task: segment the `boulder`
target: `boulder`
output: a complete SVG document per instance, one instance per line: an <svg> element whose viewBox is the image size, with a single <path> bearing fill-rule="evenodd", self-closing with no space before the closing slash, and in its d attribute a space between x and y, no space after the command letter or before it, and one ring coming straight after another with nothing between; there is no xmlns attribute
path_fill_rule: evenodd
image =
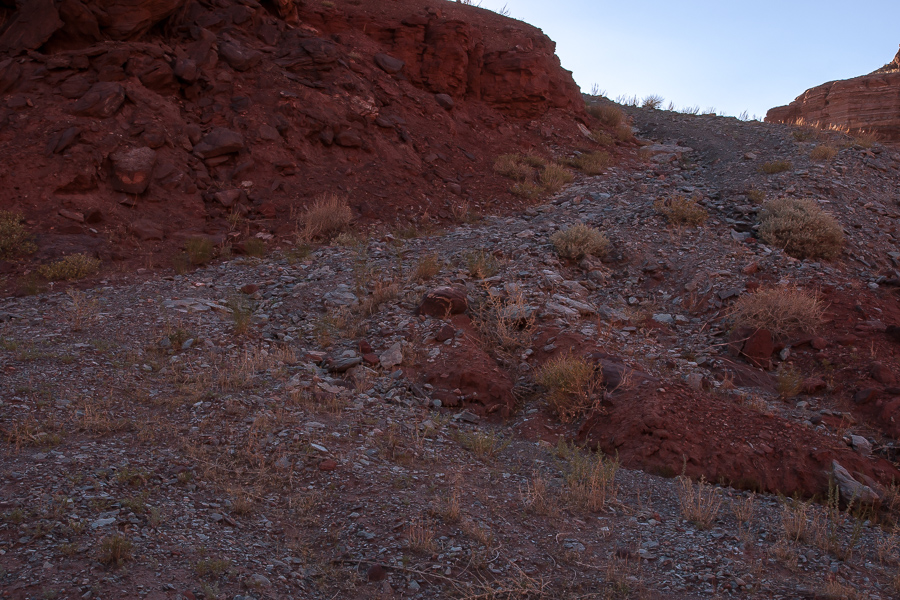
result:
<svg viewBox="0 0 900 600"><path fill-rule="evenodd" d="M241 72L249 70L258 64L262 58L262 54L254 50L245 48L236 42L230 41L226 41L219 44L219 55L234 69Z"/></svg>
<svg viewBox="0 0 900 600"><path fill-rule="evenodd" d="M110 156L112 167L112 186L117 191L133 194L141 194L146 191L150 183L153 170L156 164L156 151L147 147L130 149L118 151Z"/></svg>
<svg viewBox="0 0 900 600"><path fill-rule="evenodd" d="M836 461L832 461L832 473L837 483L841 499L848 503L854 501L864 504L877 504L880 500L879 495L870 487L859 482L842 466Z"/></svg>
<svg viewBox="0 0 900 600"><path fill-rule="evenodd" d="M747 359L751 364L757 367L767 369L771 367L771 358L775 348L773 338L771 332L764 329L760 329L755 331L748 337L741 350L741 355Z"/></svg>
<svg viewBox="0 0 900 600"><path fill-rule="evenodd" d="M387 73L391 74L395 74L401 71L405 65L405 61L399 59L383 53L375 53L374 59L377 66Z"/></svg>
<svg viewBox="0 0 900 600"><path fill-rule="evenodd" d="M467 311L468 305L467 293L465 289L458 287L443 286L434 289L426 293L416 311L417 314L430 316L440 318L446 318L451 315L461 314Z"/></svg>
<svg viewBox="0 0 900 600"><path fill-rule="evenodd" d="M194 153L201 158L206 159L212 158L238 152L244 147L243 137L238 133L222 127L217 127L204 136L198 144L193 149Z"/></svg>
<svg viewBox="0 0 900 600"><path fill-rule="evenodd" d="M114 116L125 101L125 90L122 85L114 82L97 82L72 106L72 112L77 115L101 118L108 118Z"/></svg>

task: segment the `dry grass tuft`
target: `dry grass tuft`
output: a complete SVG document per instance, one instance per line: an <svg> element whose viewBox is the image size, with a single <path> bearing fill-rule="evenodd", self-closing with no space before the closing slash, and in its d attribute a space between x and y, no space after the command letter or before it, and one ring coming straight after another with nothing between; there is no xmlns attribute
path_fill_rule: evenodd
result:
<svg viewBox="0 0 900 600"><path fill-rule="evenodd" d="M616 501L618 490L615 479L619 466L619 460L607 457L600 453L584 452L578 448L562 445L560 449L567 460L564 479L566 488L566 494L570 502L575 505L592 512L600 511L608 502Z"/></svg>
<svg viewBox="0 0 900 600"><path fill-rule="evenodd" d="M539 474L536 473L528 483L527 481L521 492L523 503L528 511L538 515L553 516L557 514L559 510L557 499L554 491L550 489L548 480Z"/></svg>
<svg viewBox="0 0 900 600"><path fill-rule="evenodd" d="M462 447L471 452L483 460L494 458L511 443L505 439L498 433L494 431L488 431L474 430L471 432L460 431L456 434L456 438Z"/></svg>
<svg viewBox="0 0 900 600"><path fill-rule="evenodd" d="M104 538L101 543L99 560L103 563L109 565L121 566L127 561L132 559L133 555L133 543L123 536L117 534Z"/></svg>
<svg viewBox="0 0 900 600"><path fill-rule="evenodd" d="M49 264L38 267L38 272L44 277L52 281L59 281L63 280L70 281L80 279L95 274L100 268L101 260L80 253L70 255Z"/></svg>
<svg viewBox="0 0 900 600"><path fill-rule="evenodd" d="M189 262L193 265L202 265L212 261L214 254L214 244L210 239L201 237L193 237L188 240L185 245L185 249Z"/></svg>
<svg viewBox="0 0 900 600"><path fill-rule="evenodd" d="M578 169L587 175L601 175L609 165L611 161L610 156L607 152L601 151L585 153L580 154L573 158L568 160L568 164L573 167Z"/></svg>
<svg viewBox="0 0 900 600"><path fill-rule="evenodd" d="M559 191L566 185L572 182L574 178L571 172L560 165L556 163L548 163L540 173L540 181L544 189L548 193L553 194Z"/></svg>
<svg viewBox="0 0 900 600"><path fill-rule="evenodd" d="M555 232L550 239L560 256L576 260L588 255L601 257L605 255L609 247L609 240L603 233L596 229L583 224L577 224L567 229Z"/></svg>
<svg viewBox="0 0 900 600"><path fill-rule="evenodd" d="M757 329L768 329L777 339L796 333L813 333L821 323L824 309L821 301L814 295L795 287L759 288L755 293L743 295L733 306L731 314L736 326Z"/></svg>
<svg viewBox="0 0 900 600"><path fill-rule="evenodd" d="M687 477L682 475L677 478L677 485L676 490L682 515L685 519L693 523L701 530L707 529L711 526L718 516L722 501L720 494L713 486L707 483L703 477L695 484Z"/></svg>
<svg viewBox="0 0 900 600"><path fill-rule="evenodd" d="M760 172L767 174L775 174L787 171L792 168L792 164L786 160L778 160L764 163L760 166Z"/></svg>
<svg viewBox="0 0 900 600"><path fill-rule="evenodd" d="M812 160L823 161L831 160L837 154L838 150L834 146L822 144L812 149L810 153L810 157Z"/></svg>
<svg viewBox="0 0 900 600"><path fill-rule="evenodd" d="M625 123L626 119L625 113L617 106L611 103L601 103L599 104L593 104L586 107L588 113L610 128L614 128Z"/></svg>
<svg viewBox="0 0 900 600"><path fill-rule="evenodd" d="M407 530L407 540L409 549L413 551L429 553L434 550L434 531L424 519L416 519L411 522Z"/></svg>
<svg viewBox="0 0 900 600"><path fill-rule="evenodd" d="M708 218L708 214L705 208L701 205L696 197L688 198L683 195L679 194L670 198L657 200L654 204L654 208L657 212L665 217L670 225L681 226L700 226L704 224Z"/></svg>
<svg viewBox="0 0 900 600"><path fill-rule="evenodd" d="M440 262L436 254L427 254L420 259L413 274L412 278L416 281L424 281L430 279L435 276L440 272L441 268Z"/></svg>
<svg viewBox="0 0 900 600"><path fill-rule="evenodd" d="M530 201L535 201L541 198L545 191L543 187L527 181L519 182L512 185L509 190L512 194Z"/></svg>
<svg viewBox="0 0 900 600"><path fill-rule="evenodd" d="M494 164L494 171L500 175L517 181L522 182L531 177L533 171L531 166L525 162L525 158L517 154L506 154L498 157Z"/></svg>
<svg viewBox="0 0 900 600"><path fill-rule="evenodd" d="M597 371L595 365L583 357L568 354L554 357L541 366L535 377L536 382L548 390L548 403L551 410L565 423L572 422L593 408L597 404L602 377Z"/></svg>
<svg viewBox="0 0 900 600"><path fill-rule="evenodd" d="M22 224L23 218L21 214L0 210L0 259L9 259L18 256L31 253L35 251L36 247L30 240L30 235Z"/></svg>
<svg viewBox="0 0 900 600"><path fill-rule="evenodd" d="M346 198L335 194L324 194L316 199L313 205L308 208L301 218L302 229L300 236L307 240L320 239L328 239L346 229L353 220L353 215Z"/></svg>
<svg viewBox="0 0 900 600"><path fill-rule="evenodd" d="M499 270L499 265L497 259L491 254L484 250L470 251L463 256L470 276L480 279L484 279L494 276Z"/></svg>

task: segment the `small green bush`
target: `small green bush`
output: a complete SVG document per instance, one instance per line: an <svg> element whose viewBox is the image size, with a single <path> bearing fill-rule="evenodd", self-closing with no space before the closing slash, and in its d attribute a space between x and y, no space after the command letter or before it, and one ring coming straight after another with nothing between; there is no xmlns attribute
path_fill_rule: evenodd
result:
<svg viewBox="0 0 900 600"><path fill-rule="evenodd" d="M101 260L80 253L70 255L52 263L38 267L39 274L52 281L56 281L67 280L68 281L80 279L96 273L100 268Z"/></svg>
<svg viewBox="0 0 900 600"><path fill-rule="evenodd" d="M601 257L607 252L609 245L609 240L603 233L596 229L582 224L577 224L567 229L555 232L550 239L560 256L565 258L578 259L586 255L593 255Z"/></svg>
<svg viewBox="0 0 900 600"><path fill-rule="evenodd" d="M31 253L35 251L36 247L30 239L30 235L22 224L23 216L20 214L7 211L0 211L0 259L7 259Z"/></svg>
<svg viewBox="0 0 900 600"><path fill-rule="evenodd" d="M209 238L195 237L186 241L185 249L190 263L194 265L200 265L205 264L212 260L214 253L214 244Z"/></svg>
<svg viewBox="0 0 900 600"><path fill-rule="evenodd" d="M811 258L832 259L839 255L844 245L844 235L841 227L833 217L821 209L815 201L810 199L780 198L766 203L760 213L761 223L758 234L766 243L783 248L787 254L798 259Z"/></svg>
<svg viewBox="0 0 900 600"><path fill-rule="evenodd" d="M594 405L602 378L597 372L595 366L582 356L560 355L546 362L536 373L535 381L548 390L547 398L550 409L565 423L572 421L589 411Z"/></svg>

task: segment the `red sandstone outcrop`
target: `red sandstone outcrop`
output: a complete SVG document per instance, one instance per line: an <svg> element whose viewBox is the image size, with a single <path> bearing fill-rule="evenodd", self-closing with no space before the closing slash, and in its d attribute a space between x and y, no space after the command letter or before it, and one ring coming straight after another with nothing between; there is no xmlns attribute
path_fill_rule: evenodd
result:
<svg viewBox="0 0 900 600"><path fill-rule="evenodd" d="M554 43L536 28L483 9L454 3L418 1L314 3L244 0L39 0L15 3L0 0L0 183L6 191L0 209L22 212L44 238L38 260L54 257L53 236L68 236L105 260L163 251L199 234L222 240L229 233L228 214L238 210L251 236L257 232L286 233L297 226L286 218L324 191L347 195L359 218L392 222L420 217L450 218L452 207L467 200L475 210L501 210L515 201L491 167L498 153L526 151L549 144L559 147L591 146L577 126L588 121L577 86L554 54ZM102 221L89 226L60 216L62 211L102 215ZM139 244L137 231L153 230L154 245ZM228 207L216 199L225 191L240 199Z"/></svg>
<svg viewBox="0 0 900 600"><path fill-rule="evenodd" d="M886 141L900 141L900 51L892 62L870 74L846 80L834 81L809 89L788 105L772 108L767 113L765 121L790 124L803 123L825 126L834 125L855 130L863 130L874 133Z"/></svg>

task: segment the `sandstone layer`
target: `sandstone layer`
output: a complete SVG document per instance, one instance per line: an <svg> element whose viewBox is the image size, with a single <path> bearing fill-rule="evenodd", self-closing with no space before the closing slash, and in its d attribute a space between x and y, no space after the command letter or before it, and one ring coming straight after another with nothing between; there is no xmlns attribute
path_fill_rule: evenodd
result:
<svg viewBox="0 0 900 600"><path fill-rule="evenodd" d="M794 124L800 123L813 124L824 127L836 126L854 131L865 131L873 133L885 141L900 141L900 51L892 62L870 74L850 79L829 82L807 90L788 105L770 109L765 117L766 122Z"/></svg>

